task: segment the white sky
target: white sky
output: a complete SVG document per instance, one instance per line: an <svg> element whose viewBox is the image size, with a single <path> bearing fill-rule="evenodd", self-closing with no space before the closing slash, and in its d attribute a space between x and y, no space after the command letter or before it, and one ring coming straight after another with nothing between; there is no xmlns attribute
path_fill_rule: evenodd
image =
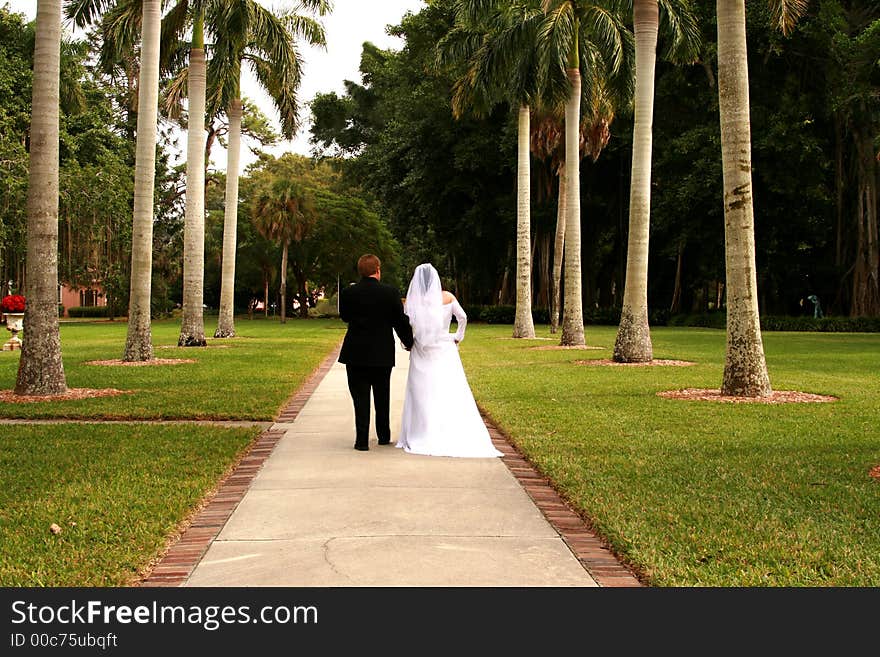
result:
<svg viewBox="0 0 880 657"><path fill-rule="evenodd" d="M306 65L299 98L303 104L318 94L333 91L341 94L344 90L343 80L362 82L358 70L363 42L369 41L384 49L397 49L402 45L399 39L386 34L386 25L397 24L407 11L417 12L425 5L424 0L332 0L334 11L322 19L326 31L327 45L326 51L301 44L301 49ZM279 124L272 103L255 82L251 74L247 71L243 77L243 95L254 101L278 128ZM293 142L283 142L269 151L276 154L289 151L309 155L308 108L303 106L302 116L305 123ZM0 5L8 4L11 10L24 14L31 20L35 17L37 0L0 0ZM297 6L296 0L257 0L265 6L278 9L293 8ZM225 152L219 144L212 151L212 162L217 169L225 170ZM242 169L254 159L246 145L242 144ZM181 139L180 145L185 151L185 139Z"/></svg>

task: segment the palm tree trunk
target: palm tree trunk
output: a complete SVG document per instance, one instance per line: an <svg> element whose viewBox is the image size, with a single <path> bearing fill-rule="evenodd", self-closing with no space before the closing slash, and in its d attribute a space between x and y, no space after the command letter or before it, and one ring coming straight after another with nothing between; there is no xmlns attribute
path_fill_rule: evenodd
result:
<svg viewBox="0 0 880 657"><path fill-rule="evenodd" d="M535 338L535 333L531 309L530 206L530 151L529 147L530 127L530 111L528 105L523 105L519 108L518 125L517 228L517 260L515 320L513 332L513 338Z"/></svg>
<svg viewBox="0 0 880 657"><path fill-rule="evenodd" d="M681 310L682 275L683 271L683 262L684 240L679 242L677 254L676 270L674 282L674 286L672 298L670 305L670 314L678 314Z"/></svg>
<svg viewBox="0 0 880 657"><path fill-rule="evenodd" d="M204 258L204 239L205 129L206 63L200 19L197 19L194 29L193 46L190 51L188 84L189 100L188 110L185 223L184 230L183 296L182 318L178 346L205 346L203 306Z"/></svg>
<svg viewBox="0 0 880 657"><path fill-rule="evenodd" d="M60 74L61 0L38 0L36 21L30 142L29 178L27 204L27 282L24 327L25 331L14 393L20 395L50 395L64 393L67 389L60 342L57 299L58 295L57 264L58 252L59 146L59 96Z"/></svg>
<svg viewBox="0 0 880 657"><path fill-rule="evenodd" d="M648 315L647 294L652 146L652 133L656 48L659 24L658 0L635 0L633 5L636 65L635 92L635 116L633 132L633 145L626 275L620 324L614 347L613 360L617 362L650 362L653 356Z"/></svg>
<svg viewBox="0 0 880 657"><path fill-rule="evenodd" d="M557 219L553 257L552 287L551 298L551 323L550 332L554 335L559 327L561 282L566 223L566 177L564 164L558 171L558 196Z"/></svg>
<svg viewBox="0 0 880 657"><path fill-rule="evenodd" d="M565 113L566 220L565 235L565 295L562 328L561 345L574 346L585 344L583 319L581 269L580 196L580 182L579 169L580 157L579 148L580 128L581 77L578 68L570 68L567 72L572 84L571 94L566 104Z"/></svg>
<svg viewBox="0 0 880 657"><path fill-rule="evenodd" d="M717 0L718 44L718 81L723 173L727 299L727 341L722 394L754 397L767 396L772 392L767 371L760 327L756 276L751 164L750 115L744 0Z"/></svg>
<svg viewBox="0 0 880 657"><path fill-rule="evenodd" d="M160 42L161 14L161 0L143 0L140 78L138 82L138 103L131 264L130 293L127 336L123 359L129 362L150 360L154 357L151 333L151 291L155 158L157 130Z"/></svg>
<svg viewBox="0 0 880 657"><path fill-rule="evenodd" d="M240 98L231 102L228 110L229 126L229 133L227 155L227 174L226 185L221 289L218 325L214 335L215 338L231 337L235 336L234 319L234 301L235 265L237 238L237 220L242 104Z"/></svg>
<svg viewBox="0 0 880 657"><path fill-rule="evenodd" d="M880 316L880 240L878 234L878 168L873 139L869 134L860 129L852 132L857 160L856 171L856 186L858 194L856 208L857 238L855 248L855 262L853 266L853 295L851 316Z"/></svg>
<svg viewBox="0 0 880 657"><path fill-rule="evenodd" d="M282 259L280 277L280 320L282 324L286 323L286 294L287 278L288 256L288 249L289 245L286 241L283 246L282 255Z"/></svg>

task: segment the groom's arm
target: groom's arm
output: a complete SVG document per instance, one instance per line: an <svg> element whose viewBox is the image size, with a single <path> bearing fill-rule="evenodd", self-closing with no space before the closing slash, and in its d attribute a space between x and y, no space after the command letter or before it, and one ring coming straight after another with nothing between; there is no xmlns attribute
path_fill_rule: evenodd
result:
<svg viewBox="0 0 880 657"><path fill-rule="evenodd" d="M413 338L412 329L408 317L404 312L403 306L399 292L394 290L394 303L392 325L396 333L407 350L413 346Z"/></svg>

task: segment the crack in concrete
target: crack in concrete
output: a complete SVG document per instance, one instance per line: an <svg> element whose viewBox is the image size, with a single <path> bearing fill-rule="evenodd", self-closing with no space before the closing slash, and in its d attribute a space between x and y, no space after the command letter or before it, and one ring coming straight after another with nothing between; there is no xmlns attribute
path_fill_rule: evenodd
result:
<svg viewBox="0 0 880 657"><path fill-rule="evenodd" d="M322 557L327 564L334 573L344 578L350 582L354 581L348 574L344 573L337 568L332 561L329 554L330 550L330 543L337 539L336 537L332 537L322 544Z"/></svg>

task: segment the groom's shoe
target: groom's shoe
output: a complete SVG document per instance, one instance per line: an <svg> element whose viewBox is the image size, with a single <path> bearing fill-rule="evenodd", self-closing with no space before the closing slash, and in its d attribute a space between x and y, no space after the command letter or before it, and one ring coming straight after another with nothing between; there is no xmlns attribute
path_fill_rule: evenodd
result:
<svg viewBox="0 0 880 657"><path fill-rule="evenodd" d="M355 450L364 451L368 451L369 449L368 445L355 442L354 447Z"/></svg>
<svg viewBox="0 0 880 657"><path fill-rule="evenodd" d="M390 438L386 439L379 439L378 441L378 445L389 445L392 443L391 442Z"/></svg>

